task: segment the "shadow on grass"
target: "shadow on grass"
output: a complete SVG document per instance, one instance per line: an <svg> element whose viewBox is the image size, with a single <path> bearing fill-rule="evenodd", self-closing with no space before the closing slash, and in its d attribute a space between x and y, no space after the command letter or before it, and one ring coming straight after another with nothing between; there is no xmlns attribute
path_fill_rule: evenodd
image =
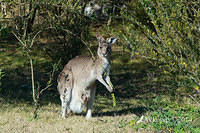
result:
<svg viewBox="0 0 200 133"><path fill-rule="evenodd" d="M130 108L122 109L113 111L99 112L97 112L93 113L94 118L95 117L110 116L118 116L130 114L134 114L138 116L142 116L143 114L149 110L148 108L143 106L138 106L140 107Z"/></svg>

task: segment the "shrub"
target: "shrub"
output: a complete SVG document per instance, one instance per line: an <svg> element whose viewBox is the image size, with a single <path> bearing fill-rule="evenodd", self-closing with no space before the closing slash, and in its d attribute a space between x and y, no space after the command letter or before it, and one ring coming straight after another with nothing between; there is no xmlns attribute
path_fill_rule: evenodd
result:
<svg viewBox="0 0 200 133"><path fill-rule="evenodd" d="M125 47L129 49L133 57L137 55L138 56L143 57L152 62L152 64L159 66L163 73L171 75L177 83L177 87L182 86L186 88L193 88L198 90L200 86L200 60L200 39L199 41L200 27L199 19L200 11L198 7L200 2L196 1L190 1L184 0L180 1L162 0L155 1L147 0L141 0L134 2L129 2L129 10L121 9L121 17L124 23L119 30L120 32L116 31L122 40Z"/></svg>

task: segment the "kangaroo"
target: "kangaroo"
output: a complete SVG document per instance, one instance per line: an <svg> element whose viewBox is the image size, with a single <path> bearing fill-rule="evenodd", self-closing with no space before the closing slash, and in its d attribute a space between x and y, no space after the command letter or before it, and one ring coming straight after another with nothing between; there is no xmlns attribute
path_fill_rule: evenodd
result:
<svg viewBox="0 0 200 133"><path fill-rule="evenodd" d="M86 56L78 56L70 60L65 66L62 72L60 73L66 73L63 75L61 74L61 77L64 77L64 75L72 75L72 76L68 81L66 80L58 80L58 87L61 87L61 90L68 90L68 93L67 91L63 91L61 100L62 104L62 117L65 117L65 111L69 112L71 111L75 113L80 113L82 112L84 107L86 106L87 108L86 118L88 119L92 117L92 109L93 103L95 96L96 88L95 81L97 80L103 84L107 89L109 92L113 92L113 87L109 77L110 69L110 56L112 51L111 46L116 42L117 38L113 37L105 39L100 35L97 34L96 37L99 43L97 52L97 56L94 60L90 57ZM63 89L64 86L68 86L68 89ZM69 85L70 84L70 80L71 80L72 86ZM62 85L64 84L68 84L68 85Z"/></svg>

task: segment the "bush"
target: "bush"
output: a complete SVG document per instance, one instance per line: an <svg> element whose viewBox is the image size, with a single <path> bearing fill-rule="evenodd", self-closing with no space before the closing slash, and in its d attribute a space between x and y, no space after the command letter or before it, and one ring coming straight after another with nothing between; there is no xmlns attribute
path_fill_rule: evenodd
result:
<svg viewBox="0 0 200 133"><path fill-rule="evenodd" d="M46 55L50 57L54 61L55 59L56 63L61 57L63 65L68 60L78 54L80 54L81 49L85 46L87 41L89 37L89 25L91 24L91 20L84 16L83 12L85 4L85 2L80 0L74 1L71 0L67 1L61 0L59 1L45 0L41 2L33 1L29 1L25 2L23 1L19 2L11 1L6 2L7 7L12 7L7 11L7 15L5 19L10 18L9 21L0 21L0 36L3 37L9 34L13 35L11 32L17 33L17 35L21 36L21 39L28 39L28 35L31 39L38 33L36 40L36 44L33 49L41 50ZM38 50L36 54L40 52L38 52Z"/></svg>
<svg viewBox="0 0 200 133"><path fill-rule="evenodd" d="M200 39L199 41L200 27L199 19L200 11L197 5L200 5L200 2L194 1L190 1L184 0L180 1L160 0L156 1L146 0L141 0L134 2L129 2L129 10L121 9L121 17L124 23L119 30L120 32L116 31L122 40L125 47L129 49L133 57L138 56L143 57L150 61L153 65L159 66L163 73L171 75L176 83L177 87L192 88L198 90L200 86L200 60Z"/></svg>

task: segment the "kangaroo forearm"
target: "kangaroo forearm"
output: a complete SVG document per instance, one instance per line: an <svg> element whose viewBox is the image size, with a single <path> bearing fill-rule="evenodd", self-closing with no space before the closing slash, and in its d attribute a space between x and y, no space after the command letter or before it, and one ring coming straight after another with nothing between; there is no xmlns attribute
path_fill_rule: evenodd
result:
<svg viewBox="0 0 200 133"><path fill-rule="evenodd" d="M110 82L110 77L108 75L106 78L106 82L109 86L109 87L113 89L113 85L111 81Z"/></svg>
<svg viewBox="0 0 200 133"><path fill-rule="evenodd" d="M102 78L98 78L98 81L102 83L106 88L109 88L109 84L101 77Z"/></svg>

